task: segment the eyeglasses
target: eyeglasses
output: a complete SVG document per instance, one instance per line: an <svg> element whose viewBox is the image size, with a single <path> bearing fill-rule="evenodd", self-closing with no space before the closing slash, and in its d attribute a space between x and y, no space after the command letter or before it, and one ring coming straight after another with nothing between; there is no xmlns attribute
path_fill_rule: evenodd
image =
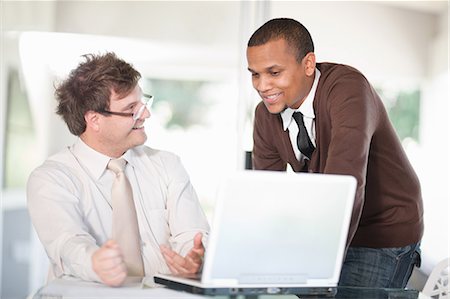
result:
<svg viewBox="0 0 450 299"><path fill-rule="evenodd" d="M99 112L102 113L106 113L106 114L122 116L127 117L133 117L134 122L135 121L141 118L146 108L147 109L148 109L152 106L153 102L153 95L143 94L143 96L141 100L141 105L137 105L135 109L137 109L131 113L122 112L118 112L106 110L105 109Z"/></svg>

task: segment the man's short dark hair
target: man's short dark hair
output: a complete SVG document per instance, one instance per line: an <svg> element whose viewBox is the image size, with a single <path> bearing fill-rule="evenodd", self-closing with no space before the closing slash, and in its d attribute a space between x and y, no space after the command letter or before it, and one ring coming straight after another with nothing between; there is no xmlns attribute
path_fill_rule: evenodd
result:
<svg viewBox="0 0 450 299"><path fill-rule="evenodd" d="M55 96L58 102L57 113L63 118L72 134L79 136L86 130L85 113L89 111L94 111L99 112L109 109L110 96L112 91L122 97L127 96L135 87L141 76L139 72L134 69L132 65L119 58L113 53L110 52L103 55L87 54L82 57L86 60L79 64L77 68L71 71L68 78L56 87Z"/></svg>
<svg viewBox="0 0 450 299"><path fill-rule="evenodd" d="M295 20L287 18L276 18L267 22L254 32L249 41L247 46L250 47L263 45L270 41L281 39L287 40L288 45L295 51L297 58L298 63L310 52L314 52L314 46L313 41L309 32L301 23Z"/></svg>

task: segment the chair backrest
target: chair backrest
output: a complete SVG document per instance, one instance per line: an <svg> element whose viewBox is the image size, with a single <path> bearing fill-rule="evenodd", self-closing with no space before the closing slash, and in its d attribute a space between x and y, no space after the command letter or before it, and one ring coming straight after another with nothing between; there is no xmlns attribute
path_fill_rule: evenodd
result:
<svg viewBox="0 0 450 299"><path fill-rule="evenodd" d="M445 299L449 298L449 273L450 269L449 266L450 258L446 258L436 265L428 278L426 283L422 291L423 294L431 298L436 299Z"/></svg>

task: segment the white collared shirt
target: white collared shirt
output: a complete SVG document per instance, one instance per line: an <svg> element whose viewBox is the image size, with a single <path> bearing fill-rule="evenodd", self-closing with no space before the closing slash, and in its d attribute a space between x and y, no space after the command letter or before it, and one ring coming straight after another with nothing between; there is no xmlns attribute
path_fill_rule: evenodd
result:
<svg viewBox="0 0 450 299"><path fill-rule="evenodd" d="M298 148L297 143L297 136L299 131L298 126L292 116L294 112L301 112L303 115L303 120L309 136L314 146L316 146L316 142L315 138L316 134L315 129L315 116L313 106L313 102L317 88L318 83L321 73L316 67L315 74L315 78L311 89L305 100L298 109L294 109L288 108L280 113L282 118L283 124L283 128L285 131L289 128L289 134L291 142L296 157L300 162L300 159L309 159L302 154Z"/></svg>
<svg viewBox="0 0 450 299"><path fill-rule="evenodd" d="M49 257L51 266L49 278L71 275L90 281L100 281L92 268L91 258L94 251L111 238L112 224L111 191L114 175L107 167L110 157L97 152L78 139L75 144L48 159L30 175L27 188L28 207L32 221L40 239ZM140 233L145 273L147 277L157 273L170 273L158 245L165 244L184 256L192 247L194 234L201 231L206 238L209 227L194 190L190 182L189 177L177 156L168 152L155 150L145 146L139 146L127 151L123 156L128 162L125 171L132 187Z"/></svg>

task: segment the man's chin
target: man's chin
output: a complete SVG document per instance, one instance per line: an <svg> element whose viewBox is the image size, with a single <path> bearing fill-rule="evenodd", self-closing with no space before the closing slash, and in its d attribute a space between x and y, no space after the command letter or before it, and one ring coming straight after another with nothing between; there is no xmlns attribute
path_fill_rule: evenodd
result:
<svg viewBox="0 0 450 299"><path fill-rule="evenodd" d="M134 138L134 143L133 141L134 146L139 146L144 144L147 140L147 136L145 132L141 132L141 134L138 138Z"/></svg>
<svg viewBox="0 0 450 299"><path fill-rule="evenodd" d="M269 112L269 113L274 114L278 114L285 110L286 108L285 106L277 104L270 104L264 103L266 107Z"/></svg>
<svg viewBox="0 0 450 299"><path fill-rule="evenodd" d="M141 141L139 145L143 145L147 140L147 136L144 132L144 137L143 135Z"/></svg>

